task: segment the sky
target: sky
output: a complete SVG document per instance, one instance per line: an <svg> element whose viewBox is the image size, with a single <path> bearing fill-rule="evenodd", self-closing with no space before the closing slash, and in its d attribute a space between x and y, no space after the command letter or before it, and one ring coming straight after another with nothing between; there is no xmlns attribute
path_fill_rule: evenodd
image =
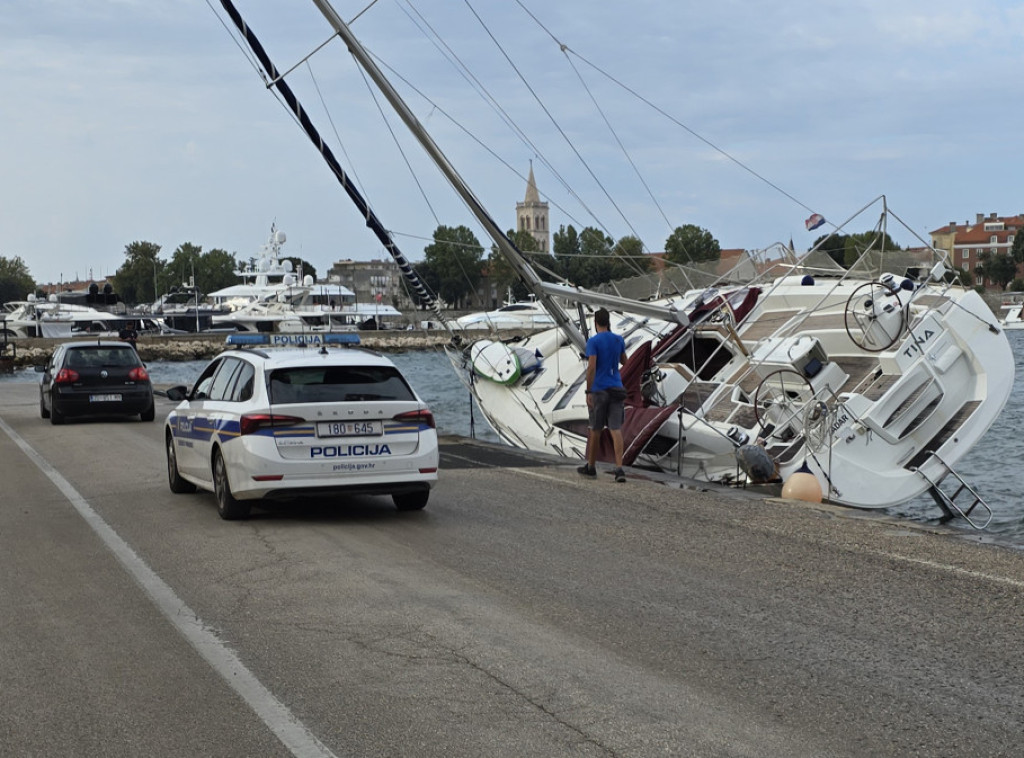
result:
<svg viewBox="0 0 1024 758"><path fill-rule="evenodd" d="M759 249L792 239L798 251L867 207L844 231L867 231L878 221L880 196L908 228L888 228L898 243L916 245L944 223L973 221L977 213L1023 214L1024 3L989 0L849 0L841 2L718 0L714 3L503 0L335 2L333 6L383 67L423 124L502 229L512 228L531 164L553 228L599 226L614 238L639 236L649 251L660 251L673 228L690 223L709 230L723 248ZM155 242L166 260L183 243L227 250L244 260L256 255L274 225L288 236L282 252L308 260L323 274L338 259L377 260L387 255L316 151L253 67L217 0L5 0L0 9L0 257L21 257L39 284L115 274L130 242ZM489 249L484 231L382 100L374 96L340 39L327 43L333 31L318 9L306 0L236 0L237 6L363 193L407 257L417 262L437 225L467 225ZM814 211L830 223L811 233L803 222Z"/></svg>

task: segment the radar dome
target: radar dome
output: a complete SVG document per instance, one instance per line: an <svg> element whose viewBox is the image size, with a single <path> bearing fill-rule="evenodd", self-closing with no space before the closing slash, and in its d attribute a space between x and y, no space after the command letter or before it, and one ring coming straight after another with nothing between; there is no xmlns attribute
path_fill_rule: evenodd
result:
<svg viewBox="0 0 1024 758"><path fill-rule="evenodd" d="M278 230L274 232L274 242L278 244L282 244L286 242L287 238L285 232Z"/></svg>
<svg viewBox="0 0 1024 758"><path fill-rule="evenodd" d="M282 262L282 266L284 270L288 272L292 272L294 268L292 261L289 259L284 259Z"/></svg>
<svg viewBox="0 0 1024 758"><path fill-rule="evenodd" d="M312 287L314 284L314 279L312 275L306 274L303 279L303 285L307 287Z"/></svg>

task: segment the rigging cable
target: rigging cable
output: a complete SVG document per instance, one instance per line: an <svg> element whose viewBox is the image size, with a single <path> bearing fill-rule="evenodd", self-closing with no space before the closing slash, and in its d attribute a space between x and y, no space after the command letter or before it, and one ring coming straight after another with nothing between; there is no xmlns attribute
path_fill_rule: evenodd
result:
<svg viewBox="0 0 1024 758"><path fill-rule="evenodd" d="M453 341L460 341L461 337L455 333L436 300L431 296L405 256L397 246L391 236L341 167L330 148L324 141L287 83L277 75L277 70L256 35L241 17L231 0L221 0L221 4L250 47L266 74L273 81L273 85L284 100L339 182L363 216L367 225L392 256L403 275L414 288L422 301L429 304L440 321L453 336Z"/></svg>
<svg viewBox="0 0 1024 758"><path fill-rule="evenodd" d="M467 7L496 46L545 114L587 171L605 196L635 236L639 236L629 222L627 217L561 126L539 96L534 88L529 84L517 65L494 36L490 29L477 13L468 0L464 0ZM577 196L580 201L592 218L597 219L596 214ZM608 230L601 225L602 229L608 234Z"/></svg>
<svg viewBox="0 0 1024 758"><path fill-rule="evenodd" d="M515 121L472 71L426 19L409 3L409 7L419 20L414 19L406 12L412 22L424 35L482 99L508 127L513 134L526 146L551 173L567 193L576 199L593 218L594 216L584 202L547 158L538 146ZM474 136L474 140L525 181L526 179ZM437 105L388 66L388 71L397 76L421 96L437 108ZM442 110L450 120L465 131L464 127ZM577 223L581 223L564 209L558 208Z"/></svg>
<svg viewBox="0 0 1024 758"><path fill-rule="evenodd" d="M580 60L613 83L633 96L745 171L781 194L807 211L813 213L813 209L708 139L671 115L639 93L604 70L561 41L523 4L522 0L514 0L534 22L558 44L563 53L575 55Z"/></svg>

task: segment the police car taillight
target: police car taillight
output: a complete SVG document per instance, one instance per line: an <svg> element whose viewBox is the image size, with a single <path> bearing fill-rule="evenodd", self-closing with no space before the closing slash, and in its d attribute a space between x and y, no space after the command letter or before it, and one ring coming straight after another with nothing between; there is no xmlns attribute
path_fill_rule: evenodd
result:
<svg viewBox="0 0 1024 758"><path fill-rule="evenodd" d="M399 414L393 417L393 420L406 423L413 422L425 424L431 428L436 428L435 420L432 413L427 409L412 411Z"/></svg>
<svg viewBox="0 0 1024 758"><path fill-rule="evenodd" d="M255 433L262 429L269 428L289 427L299 424L304 423L304 419L298 417L275 414L243 414L240 419L240 435L243 435Z"/></svg>

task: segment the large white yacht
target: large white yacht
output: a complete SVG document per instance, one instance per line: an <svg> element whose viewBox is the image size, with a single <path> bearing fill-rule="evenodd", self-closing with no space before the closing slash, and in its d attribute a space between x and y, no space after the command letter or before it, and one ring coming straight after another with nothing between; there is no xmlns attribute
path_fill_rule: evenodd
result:
<svg viewBox="0 0 1024 758"><path fill-rule="evenodd" d="M55 294L46 299L40 299L30 294L25 300L4 303L4 313L0 315L0 334L16 338L68 338L79 336L116 337L122 329L130 326L140 333L158 333L163 331L162 325L154 318L102 310L86 305L62 302Z"/></svg>

